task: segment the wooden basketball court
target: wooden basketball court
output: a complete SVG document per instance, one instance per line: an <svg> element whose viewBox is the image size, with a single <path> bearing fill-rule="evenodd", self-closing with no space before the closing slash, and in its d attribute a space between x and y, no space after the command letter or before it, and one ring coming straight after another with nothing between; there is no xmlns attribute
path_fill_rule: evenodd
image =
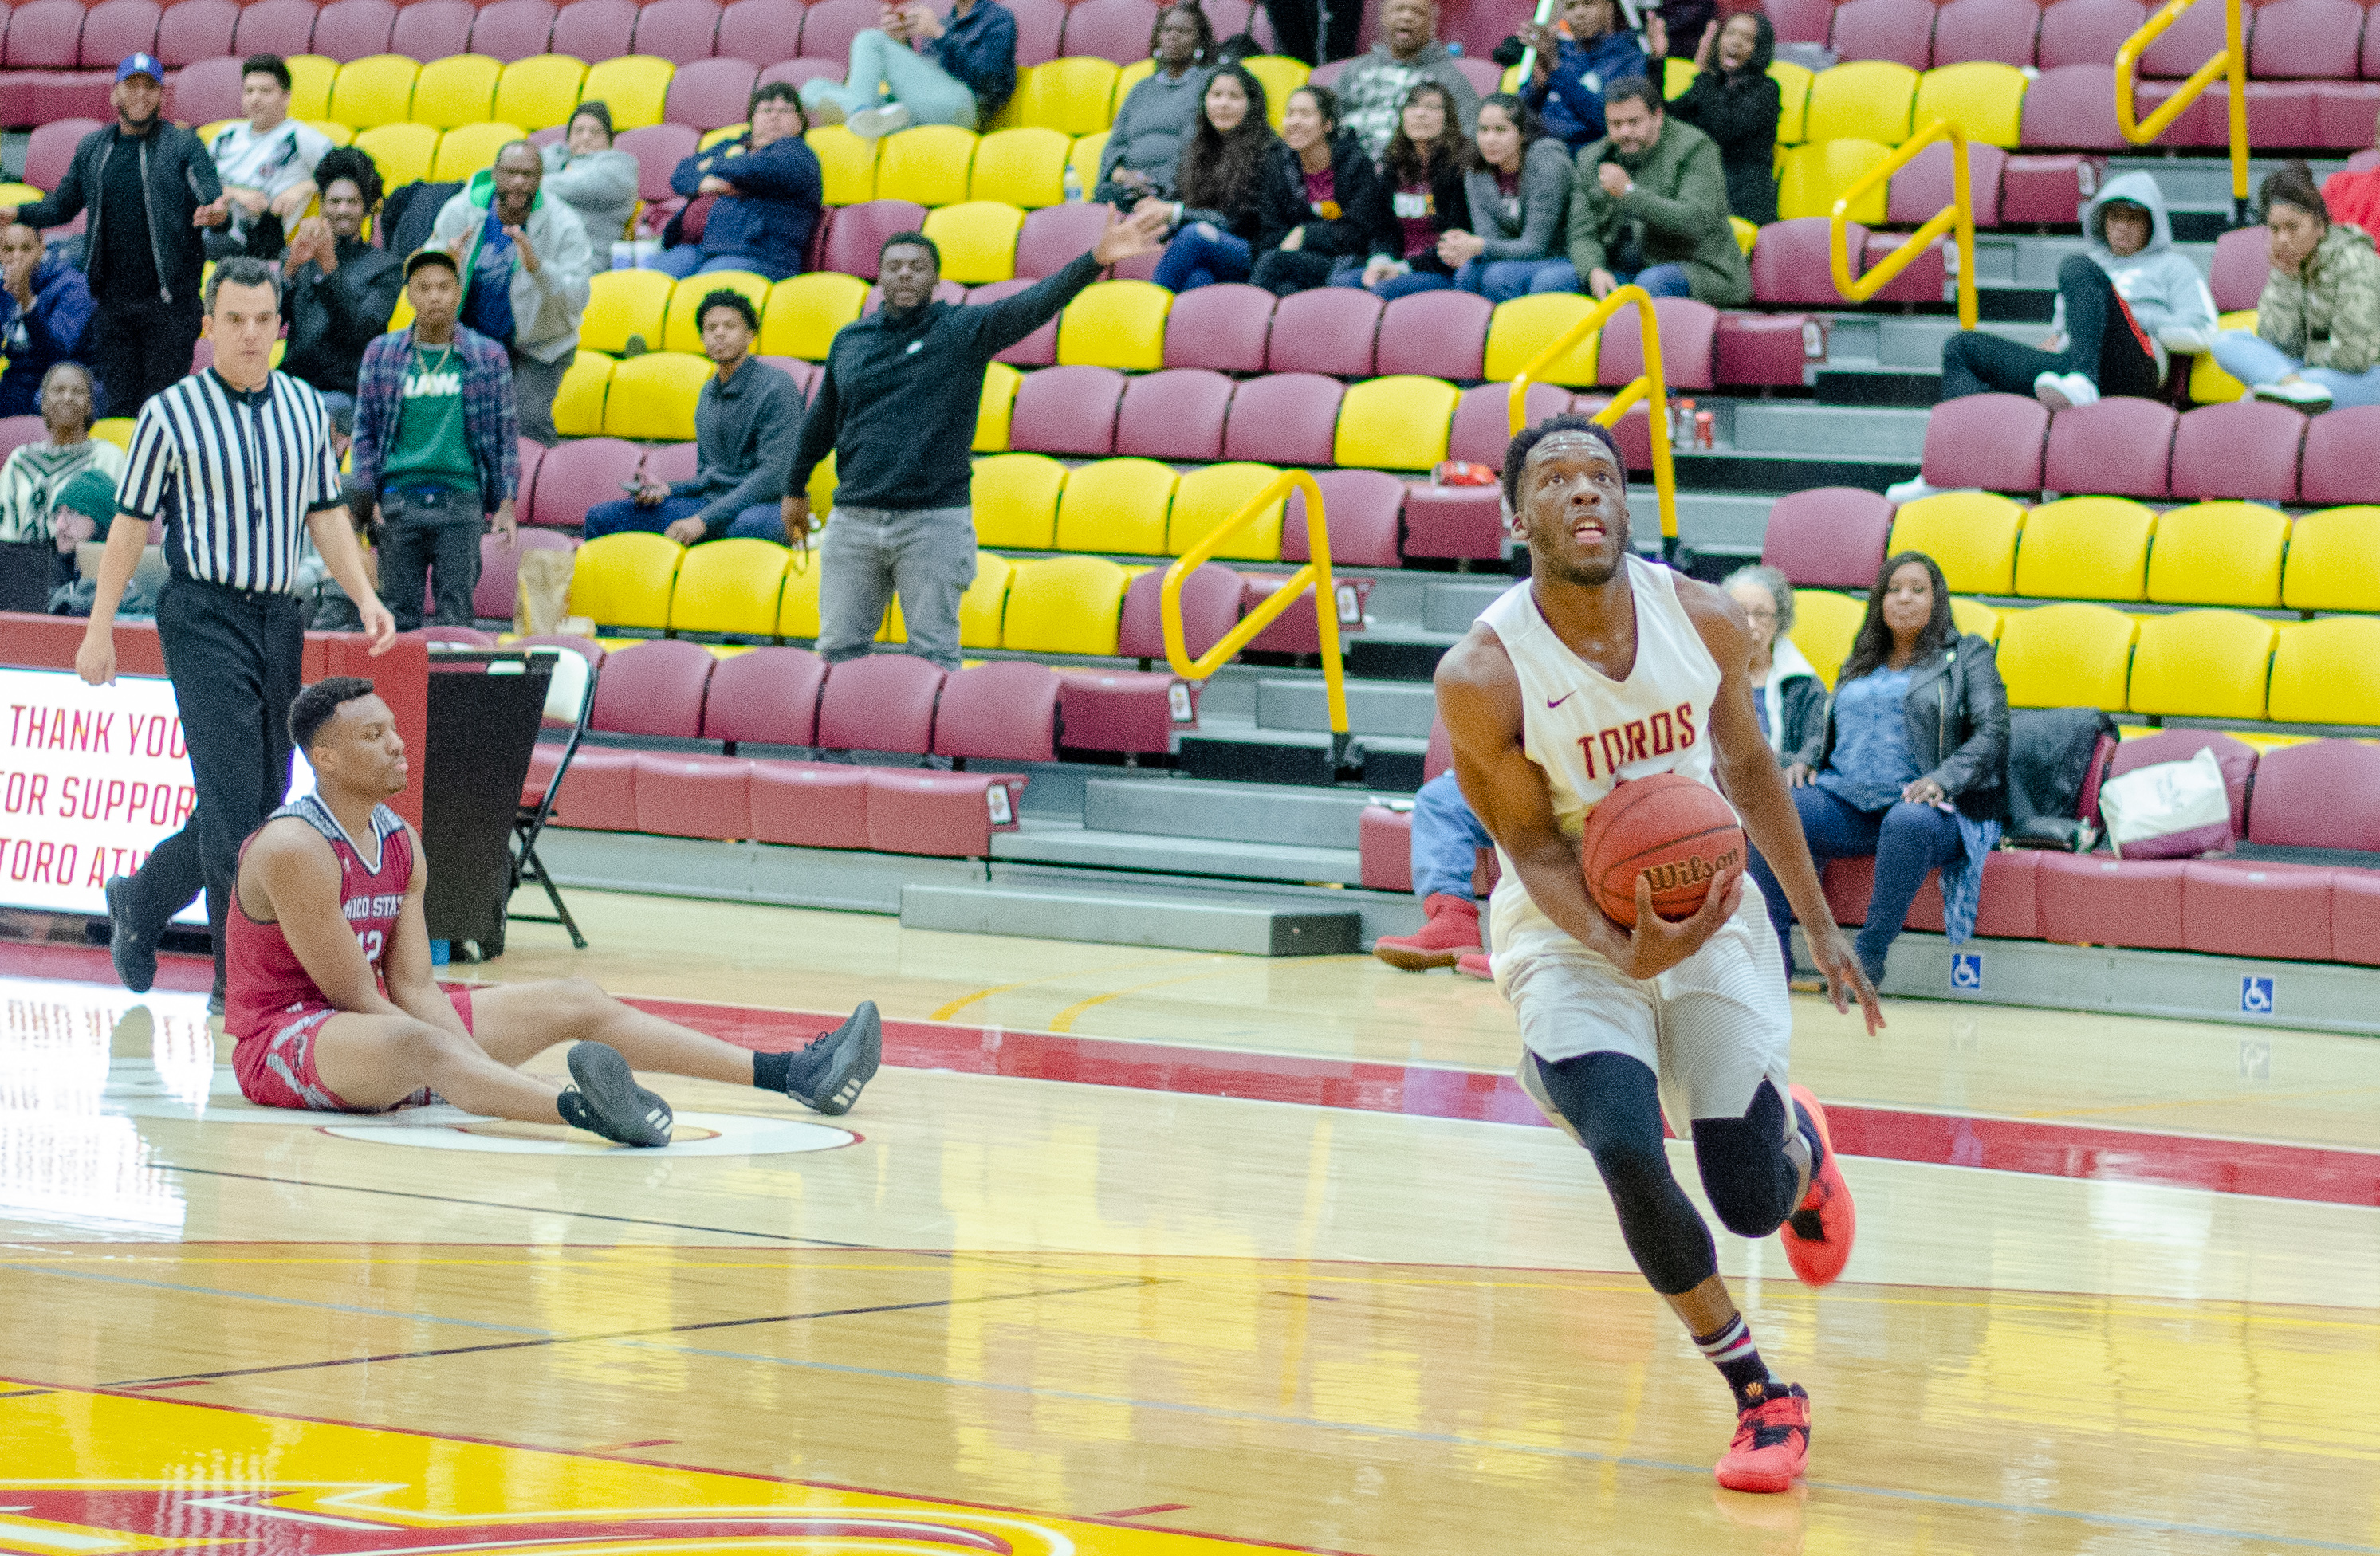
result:
<svg viewBox="0 0 2380 1556"><path fill-rule="evenodd" d="M204 1025L204 968L174 959L145 999L114 986L103 952L46 941L0 944L0 1552L92 1556L214 1547L255 1552L1150 1551L2135 1552L2379 1551L2380 1043L2317 1033L1893 1001L1883 1035L1798 999L1794 1073L1828 1102L1861 1211L1861 1241L1843 1283L1815 1294L1793 1282L1778 1247L1719 1242L1765 1355L1815 1401L1810 1479L1781 1498L1718 1491L1709 1472L1733 1425L1726 1390L1631 1266L1590 1161L1532 1110L1509 1078L1518 1038L1493 987L1348 959L1272 960L902 931L891 919L576 893L592 950L525 927L486 978L586 976L741 1042L783 1047L867 996L888 1015L887 1066L851 1116L830 1121L749 1090L665 1079L682 1143L650 1154L431 1111L367 1120L264 1112L240 1102Z"/></svg>

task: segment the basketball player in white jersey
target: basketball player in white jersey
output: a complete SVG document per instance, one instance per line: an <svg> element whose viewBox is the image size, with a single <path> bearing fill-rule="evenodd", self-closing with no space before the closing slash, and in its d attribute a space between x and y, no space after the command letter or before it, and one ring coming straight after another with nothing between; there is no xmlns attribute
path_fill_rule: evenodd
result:
<svg viewBox="0 0 2380 1556"><path fill-rule="evenodd" d="M1437 695L1461 786L1503 856L1488 918L1494 977L1516 1011L1525 1048L1519 1076L1539 1105L1595 1156L1633 1256L1734 1391L1740 1425L1717 1477L1730 1490L1783 1492L1806 1465L1810 1405L1803 1390L1771 1376L1719 1275L1709 1230L1673 1176L1663 1142L1663 1112L1694 1144L1706 1196L1729 1229L1752 1238L1782 1230L1789 1260L1804 1282L1822 1285L1840 1273L1855 1227L1851 1198L1827 1141L1824 1112L1787 1074L1791 1018L1778 944L1758 894L1743 891L1740 867L1722 872L1699 912L1677 923L1659 920L1640 877L1633 933L1607 919L1586 895L1578 841L1586 812L1618 782L1668 771L1718 784L1785 888L1839 1011L1858 1000L1872 1033L1883 1024L1876 995L1828 911L1783 778L1758 727L1748 678L1750 634L1741 609L1721 591L1632 555L1622 459L1608 430L1568 415L1527 429L1512 441L1502 477L1515 535L1531 551L1533 575L1493 603L1437 670Z"/></svg>

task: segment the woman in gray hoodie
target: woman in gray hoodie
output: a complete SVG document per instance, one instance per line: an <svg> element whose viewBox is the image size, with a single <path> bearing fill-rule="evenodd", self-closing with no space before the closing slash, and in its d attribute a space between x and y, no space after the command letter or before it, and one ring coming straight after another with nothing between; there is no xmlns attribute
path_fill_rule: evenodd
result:
<svg viewBox="0 0 2380 1556"><path fill-rule="evenodd" d="M632 153L613 149L613 131L607 103L589 100L576 108L567 125L565 140L543 148L544 191L563 200L577 212L601 264L610 264L611 243L625 236L638 202L639 167Z"/></svg>
<svg viewBox="0 0 2380 1556"><path fill-rule="evenodd" d="M1576 271L1562 252L1572 171L1571 154L1560 140L1543 136L1536 119L1516 95L1500 93L1482 101L1465 176L1471 226L1444 233L1439 242L1439 259L1455 270L1455 286L1499 303L1536 293L1576 292L1580 287Z"/></svg>

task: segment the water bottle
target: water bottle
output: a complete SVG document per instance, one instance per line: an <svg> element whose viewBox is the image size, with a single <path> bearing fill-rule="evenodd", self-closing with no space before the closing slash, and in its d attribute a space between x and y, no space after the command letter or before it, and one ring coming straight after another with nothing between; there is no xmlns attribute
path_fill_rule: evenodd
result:
<svg viewBox="0 0 2380 1556"><path fill-rule="evenodd" d="M1078 169L1070 159L1065 166L1063 175L1063 197L1066 203L1080 203L1084 198L1083 185Z"/></svg>

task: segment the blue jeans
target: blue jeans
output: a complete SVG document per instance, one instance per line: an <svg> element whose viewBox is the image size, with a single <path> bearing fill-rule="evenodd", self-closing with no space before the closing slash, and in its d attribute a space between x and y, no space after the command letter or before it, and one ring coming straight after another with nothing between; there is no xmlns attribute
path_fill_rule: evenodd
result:
<svg viewBox="0 0 2380 1556"><path fill-rule="evenodd" d="M705 499L672 496L648 507L626 498L593 505L584 517L583 537L589 540L621 532L662 533L678 519L698 516L709 503ZM779 505L764 503L745 508L733 519L722 538L758 538L785 545L786 536Z"/></svg>
<svg viewBox="0 0 2380 1556"><path fill-rule="evenodd" d="M2328 368L2305 367L2302 361L2253 333L2242 331L2225 331L2215 334L2211 351L2223 369L2251 388L2274 382L2292 372L2330 391L2335 407L2380 404L2380 365L2357 375Z"/></svg>
<svg viewBox="0 0 2380 1556"><path fill-rule="evenodd" d="M1654 297L1685 298L1692 296L1687 271L1682 264L1666 263L1647 267L1637 272L1613 271L1615 278L1621 285L1636 284Z"/></svg>
<svg viewBox="0 0 2380 1556"><path fill-rule="evenodd" d="M1248 242L1208 223L1201 222L1184 226L1167 245L1152 274L1152 280L1160 286L1178 293L1215 283L1245 282L1252 271L1254 258Z"/></svg>
<svg viewBox="0 0 2380 1556"><path fill-rule="evenodd" d="M913 123L950 125L976 129L978 106L970 89L934 62L876 29L868 29L852 38L846 78L840 84L822 78L805 82L797 92L806 109L832 100L848 115L879 105L887 96L908 108Z"/></svg>
<svg viewBox="0 0 2380 1556"><path fill-rule="evenodd" d="M1569 260L1561 258L1528 260L1471 261L1461 267L1454 277L1457 288L1499 304L1530 295L1580 291L1578 273Z"/></svg>
<svg viewBox="0 0 2380 1556"><path fill-rule="evenodd" d="M1367 289L1385 300L1392 301L1401 296L1453 287L1454 282L1452 275L1430 271L1415 271L1401 275L1390 276ZM1353 268L1335 268L1327 284L1342 287L1364 287L1363 264L1359 263Z"/></svg>
<svg viewBox="0 0 2380 1556"><path fill-rule="evenodd" d="M662 251L651 260L650 268L682 280L694 275L733 271L759 274L773 283L787 279L796 271L768 265L748 255L734 253L706 256L697 244L685 244Z"/></svg>
<svg viewBox="0 0 2380 1556"><path fill-rule="evenodd" d="M1955 815L1930 806L1900 801L1879 812L1860 812L1827 790L1812 785L1791 790L1811 855L1819 861L1873 855L1877 862L1865 923L1854 938L1855 951L1872 981L1881 976L1889 947L1900 932L1911 904L1928 874L1964 856L1961 835ZM1765 899L1791 972L1790 929L1795 919L1776 875L1755 848L1749 855L1748 869Z"/></svg>
<svg viewBox="0 0 2380 1556"><path fill-rule="evenodd" d="M1423 898L1443 894L1469 901L1475 900L1473 883L1477 850L1492 846L1492 839L1468 804L1452 772L1449 770L1426 783L1415 795L1410 840L1411 867L1415 894Z"/></svg>

